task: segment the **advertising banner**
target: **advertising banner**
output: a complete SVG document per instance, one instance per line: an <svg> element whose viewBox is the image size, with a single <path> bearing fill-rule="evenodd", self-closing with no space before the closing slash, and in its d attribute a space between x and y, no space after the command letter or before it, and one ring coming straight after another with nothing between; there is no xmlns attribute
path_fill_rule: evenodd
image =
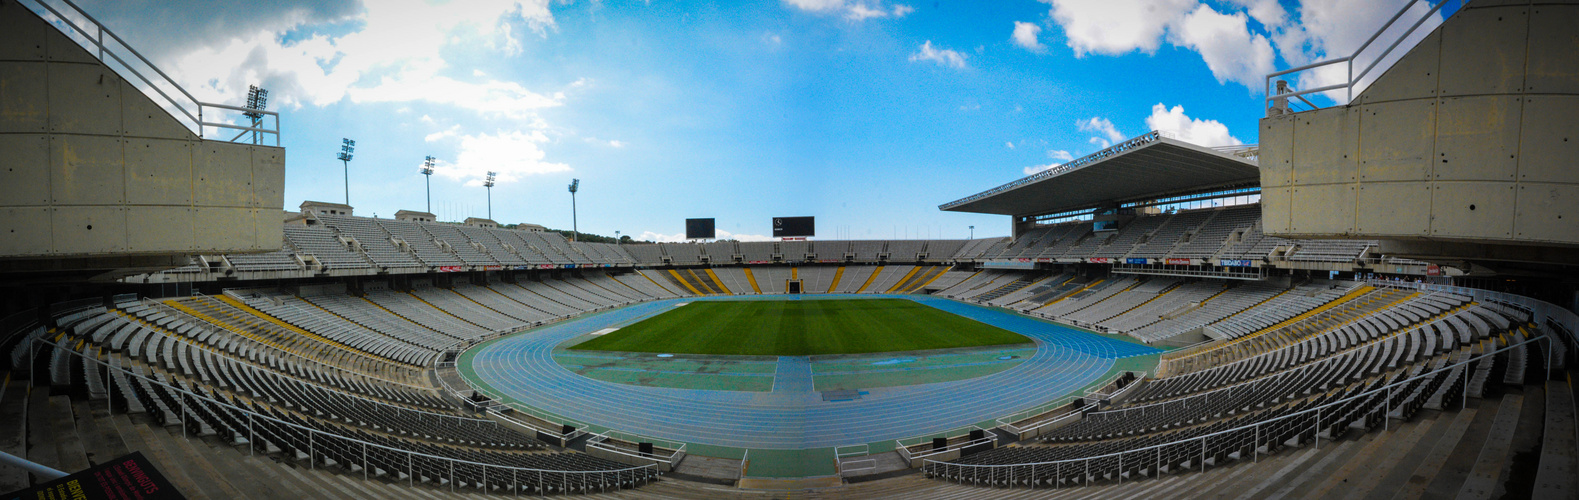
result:
<svg viewBox="0 0 1579 500"><path fill-rule="evenodd" d="M1143 265L1148 263L1148 259L1144 258L1126 258L1125 261L1126 264L1134 264Z"/></svg>
<svg viewBox="0 0 1579 500"><path fill-rule="evenodd" d="M1227 259L1219 259L1219 265L1227 267L1253 267L1254 265L1253 260Z"/></svg>
<svg viewBox="0 0 1579 500"><path fill-rule="evenodd" d="M1107 264L1112 263L1113 259L1102 257L1093 257L1086 260L1090 263L1103 264Z"/></svg>
<svg viewBox="0 0 1579 500"><path fill-rule="evenodd" d="M1166 264L1171 265L1192 265L1192 259L1184 258L1166 258Z"/></svg>
<svg viewBox="0 0 1579 500"><path fill-rule="evenodd" d="M460 272L464 270L463 266L440 266L437 268L439 272Z"/></svg>

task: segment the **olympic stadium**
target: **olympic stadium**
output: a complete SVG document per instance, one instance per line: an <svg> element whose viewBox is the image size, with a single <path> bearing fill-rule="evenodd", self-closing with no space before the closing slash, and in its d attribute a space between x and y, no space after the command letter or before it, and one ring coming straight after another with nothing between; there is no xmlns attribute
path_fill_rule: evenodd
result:
<svg viewBox="0 0 1579 500"><path fill-rule="evenodd" d="M1011 237L970 239L818 239L812 229L789 229L777 241L714 239L708 220L695 240L677 243L588 243L540 227L403 209L392 218L360 216L350 204L284 201L283 112L266 111L257 93L244 105L200 102L69 0L0 0L0 491L54 499L91 480L113 494L119 472L150 498L371 498L586 496L592 498L1579 498L1573 355L1579 354L1579 3L1470 1L1408 45L1385 27L1364 50L1397 52L1391 65L1361 69L1348 83L1308 89L1290 87L1291 74L1332 65L1356 70L1350 58L1270 74L1258 144L1210 148L1155 130L1003 185L966 186L955 200L930 200L940 211L1005 216ZM1377 74L1345 103L1321 106L1317 94L1353 91L1367 70ZM1386 25L1419 28L1412 2Z"/></svg>

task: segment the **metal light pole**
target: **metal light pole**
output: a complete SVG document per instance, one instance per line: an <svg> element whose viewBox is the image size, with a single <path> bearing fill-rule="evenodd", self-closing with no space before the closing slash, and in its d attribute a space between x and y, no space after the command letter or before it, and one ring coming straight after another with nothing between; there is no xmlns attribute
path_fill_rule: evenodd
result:
<svg viewBox="0 0 1579 500"><path fill-rule="evenodd" d="M342 147L337 157L343 163L344 171L345 193L345 204L349 206L349 196L348 163L352 160L355 146L355 141L347 138L342 138Z"/></svg>
<svg viewBox="0 0 1579 500"><path fill-rule="evenodd" d="M573 233L571 241L577 241L579 233L577 225L575 195L577 193L579 186L579 179L574 179L568 188L569 192L572 196L573 222Z"/></svg>
<svg viewBox="0 0 1579 500"><path fill-rule="evenodd" d="M971 225L969 226L968 226L970 230L970 237L969 239L973 240L973 235L974 227L975 226Z"/></svg>
<svg viewBox="0 0 1579 500"><path fill-rule="evenodd" d="M427 212L431 214L431 176L434 171L434 166L435 158L432 156L426 156L423 165L421 169L421 173L426 176L427 198Z"/></svg>
<svg viewBox="0 0 1579 500"><path fill-rule="evenodd" d="M491 212L491 189L495 184L496 172L492 171L488 171L486 177L485 186L488 192L487 202L488 209L487 211L489 220L493 220Z"/></svg>
<svg viewBox="0 0 1579 500"><path fill-rule="evenodd" d="M615 231L616 239L616 244L618 244L622 243L620 236L621 232L618 230Z"/></svg>

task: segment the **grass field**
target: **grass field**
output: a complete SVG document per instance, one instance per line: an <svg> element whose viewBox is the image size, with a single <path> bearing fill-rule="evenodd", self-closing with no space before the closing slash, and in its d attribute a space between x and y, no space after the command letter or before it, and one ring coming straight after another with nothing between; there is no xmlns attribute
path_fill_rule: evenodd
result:
<svg viewBox="0 0 1579 500"><path fill-rule="evenodd" d="M1028 337L903 299L874 299L866 300L724 301L697 301L571 347L576 350L587 350L724 355L758 355L795 356L927 350L979 346L1030 343Z"/></svg>

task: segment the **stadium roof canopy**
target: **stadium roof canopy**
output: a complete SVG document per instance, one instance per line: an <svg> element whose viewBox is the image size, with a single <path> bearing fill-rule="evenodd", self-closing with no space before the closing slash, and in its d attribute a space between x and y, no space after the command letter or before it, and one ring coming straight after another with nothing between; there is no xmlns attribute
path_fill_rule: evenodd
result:
<svg viewBox="0 0 1579 500"><path fill-rule="evenodd" d="M1118 203L1209 191L1214 189L1258 185L1260 180L1259 168L1245 148L1208 148L1176 140L1154 131L1092 154L977 194L939 206L940 210L1020 216L1040 215L1096 207L1109 203Z"/></svg>

